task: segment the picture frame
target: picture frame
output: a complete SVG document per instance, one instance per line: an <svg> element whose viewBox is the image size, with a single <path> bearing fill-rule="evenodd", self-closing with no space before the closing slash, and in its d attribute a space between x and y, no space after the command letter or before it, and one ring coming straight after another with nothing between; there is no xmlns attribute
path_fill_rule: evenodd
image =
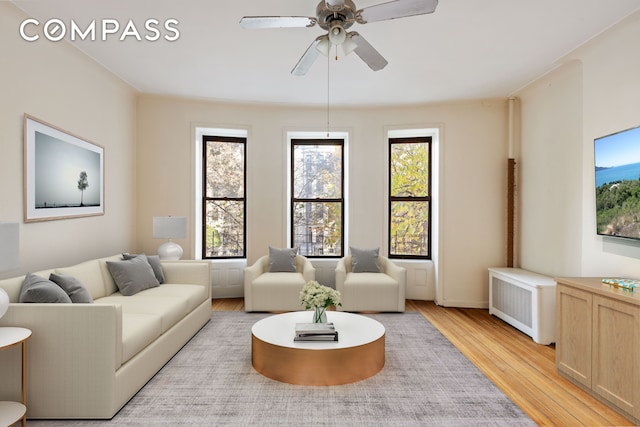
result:
<svg viewBox="0 0 640 427"><path fill-rule="evenodd" d="M101 215L105 213L104 198L104 151L103 147L25 113L24 120L24 222L33 222Z"/></svg>

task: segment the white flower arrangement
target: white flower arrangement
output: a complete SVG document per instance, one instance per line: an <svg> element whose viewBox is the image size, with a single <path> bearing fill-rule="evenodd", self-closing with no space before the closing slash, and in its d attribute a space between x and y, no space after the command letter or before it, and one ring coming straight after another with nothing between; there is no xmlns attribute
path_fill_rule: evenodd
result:
<svg viewBox="0 0 640 427"><path fill-rule="evenodd" d="M341 297L340 292L332 288L320 284L316 281L309 281L302 289L300 293L300 303L307 309L318 307L326 308L332 305L341 306Z"/></svg>

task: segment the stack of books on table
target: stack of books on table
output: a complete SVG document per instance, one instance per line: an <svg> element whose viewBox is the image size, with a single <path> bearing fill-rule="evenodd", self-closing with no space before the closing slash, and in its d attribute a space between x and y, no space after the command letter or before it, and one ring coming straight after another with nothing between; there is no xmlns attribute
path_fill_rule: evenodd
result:
<svg viewBox="0 0 640 427"><path fill-rule="evenodd" d="M296 323L295 328L295 334L294 341L338 341L338 334L333 323Z"/></svg>

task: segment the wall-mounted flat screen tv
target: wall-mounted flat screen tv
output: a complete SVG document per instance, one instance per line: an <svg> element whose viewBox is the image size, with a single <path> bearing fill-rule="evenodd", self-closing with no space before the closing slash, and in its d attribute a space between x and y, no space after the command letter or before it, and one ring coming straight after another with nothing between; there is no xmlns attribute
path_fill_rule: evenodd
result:
<svg viewBox="0 0 640 427"><path fill-rule="evenodd" d="M597 235L612 236L640 240L640 126L613 134L594 139L595 181Z"/></svg>

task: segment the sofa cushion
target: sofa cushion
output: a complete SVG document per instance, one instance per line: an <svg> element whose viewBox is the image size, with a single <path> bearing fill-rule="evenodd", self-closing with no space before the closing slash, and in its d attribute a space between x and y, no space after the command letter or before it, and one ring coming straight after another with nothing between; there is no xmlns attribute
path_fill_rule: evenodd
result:
<svg viewBox="0 0 640 427"><path fill-rule="evenodd" d="M187 302L187 308L189 312L193 310L204 302L208 300L209 297L207 288L199 285L181 284L164 284L164 285L146 290L144 293L145 299L147 296L179 298L185 298Z"/></svg>
<svg viewBox="0 0 640 427"><path fill-rule="evenodd" d="M103 304L121 304L123 314L144 314L157 316L160 320L161 329L161 333L164 333L189 313L189 299L187 295L155 296L149 295L147 291L145 291L133 296L125 296L119 293L115 293L96 302Z"/></svg>
<svg viewBox="0 0 640 427"><path fill-rule="evenodd" d="M102 258L97 260L101 271L104 284L105 295L110 295L119 291L117 286L108 268L107 263L109 261L117 262L122 260L122 254ZM95 301L95 295L94 298Z"/></svg>
<svg viewBox="0 0 640 427"><path fill-rule="evenodd" d="M352 272L357 273L365 272L380 273L380 269L378 261L379 253L379 248L369 249L361 249L353 247L350 247L352 262Z"/></svg>
<svg viewBox="0 0 640 427"><path fill-rule="evenodd" d="M286 311L302 310L304 309L300 302L299 294L306 283L304 276L300 273L280 272L271 273L267 272L262 274L253 280L251 284L251 291L253 302L253 309L257 311L285 310Z"/></svg>
<svg viewBox="0 0 640 427"><path fill-rule="evenodd" d="M344 281L345 289L347 286L362 287L370 287L374 286L381 287L390 287L397 288L398 282L389 275L382 273L348 273Z"/></svg>
<svg viewBox="0 0 640 427"><path fill-rule="evenodd" d="M158 286L160 285L145 255L140 255L131 259L123 261L107 261L107 266L121 294L127 296L134 295L142 290Z"/></svg>
<svg viewBox="0 0 640 427"><path fill-rule="evenodd" d="M147 346L157 339L162 333L161 316L151 314L127 313L122 313L122 363L125 363Z"/></svg>
<svg viewBox="0 0 640 427"><path fill-rule="evenodd" d="M106 295L104 281L99 262L96 260L90 260L73 266L55 269L55 274L66 274L74 277L84 284L92 297L95 300Z"/></svg>
<svg viewBox="0 0 640 427"><path fill-rule="evenodd" d="M299 248L290 248L280 249L269 246L269 272L296 272L296 256Z"/></svg>
<svg viewBox="0 0 640 427"><path fill-rule="evenodd" d="M28 272L23 282L19 298L19 302L24 303L71 303L72 301L65 291L55 283L40 276Z"/></svg>
<svg viewBox="0 0 640 427"><path fill-rule="evenodd" d="M165 281L164 273L162 267L160 259L158 255L146 255L147 260L152 268L153 271L156 278L160 284L163 284ZM124 260L128 260L136 257L142 254L135 254L123 253L122 256Z"/></svg>
<svg viewBox="0 0 640 427"><path fill-rule="evenodd" d="M341 293L343 304L343 309L349 311L404 311L398 310L399 284L395 279L383 273L350 273L346 275L343 289Z"/></svg>
<svg viewBox="0 0 640 427"><path fill-rule="evenodd" d="M0 288L4 289L8 293L9 297L11 303L15 303L19 302L20 294L22 286L26 277L20 276L7 279L0 280Z"/></svg>
<svg viewBox="0 0 640 427"><path fill-rule="evenodd" d="M254 288L264 286L280 286L299 285L303 286L306 282L302 274L300 273L274 272L276 273L267 272L260 275L255 279L253 280L252 285Z"/></svg>
<svg viewBox="0 0 640 427"><path fill-rule="evenodd" d="M93 299L84 284L73 276L63 274L51 273L48 279L61 287L70 298L72 303L93 303Z"/></svg>

